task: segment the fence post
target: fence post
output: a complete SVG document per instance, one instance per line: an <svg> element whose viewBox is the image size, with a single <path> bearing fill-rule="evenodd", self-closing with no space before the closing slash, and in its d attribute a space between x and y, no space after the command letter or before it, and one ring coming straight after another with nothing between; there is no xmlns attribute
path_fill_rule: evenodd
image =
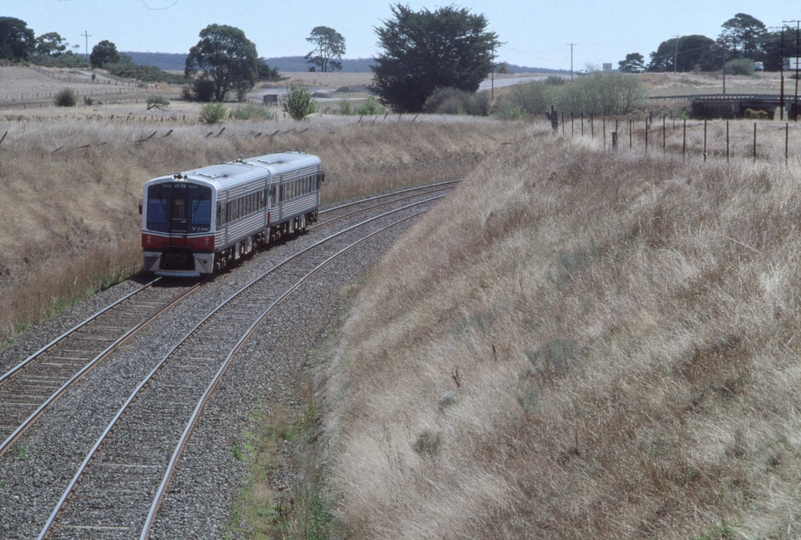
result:
<svg viewBox="0 0 801 540"><path fill-rule="evenodd" d="M594 116L592 113L590 116L591 138L592 139L594 139Z"/></svg>
<svg viewBox="0 0 801 540"><path fill-rule="evenodd" d="M663 114L663 142L663 154L666 154L666 115Z"/></svg>
<svg viewBox="0 0 801 540"><path fill-rule="evenodd" d="M707 119L704 119L704 133L703 154L703 159L705 163L707 160Z"/></svg>
<svg viewBox="0 0 801 540"><path fill-rule="evenodd" d="M633 136L632 132L633 128L632 120L629 116L628 120L629 126L629 135L630 149L633 148Z"/></svg>
<svg viewBox="0 0 801 540"><path fill-rule="evenodd" d="M729 121L727 118L726 125L726 153L727 163L729 163L730 157L730 136L729 125Z"/></svg>
<svg viewBox="0 0 801 540"><path fill-rule="evenodd" d="M686 119L684 119L683 124L683 135L682 154L683 162L685 161L686 151Z"/></svg>
<svg viewBox="0 0 801 540"><path fill-rule="evenodd" d="M789 159L789 122L787 122L785 128L785 162L787 168L789 165L788 161Z"/></svg>
<svg viewBox="0 0 801 540"><path fill-rule="evenodd" d="M754 127L753 148L753 162L756 163L757 151L757 122L754 122Z"/></svg>
<svg viewBox="0 0 801 540"><path fill-rule="evenodd" d="M584 116L582 111L581 116L581 135L583 138L584 134Z"/></svg>
<svg viewBox="0 0 801 540"><path fill-rule="evenodd" d="M571 138L575 137L574 136L574 114L575 113L571 112Z"/></svg>
<svg viewBox="0 0 801 540"><path fill-rule="evenodd" d="M646 156L648 155L649 137L649 124L648 117L646 117L645 122L645 152Z"/></svg>
<svg viewBox="0 0 801 540"><path fill-rule="evenodd" d="M617 131L613 131L611 135L612 135L612 148L614 152L616 152L618 147L618 135Z"/></svg>
<svg viewBox="0 0 801 540"><path fill-rule="evenodd" d="M606 148L606 128L605 117L602 118L603 134L603 143L604 151Z"/></svg>

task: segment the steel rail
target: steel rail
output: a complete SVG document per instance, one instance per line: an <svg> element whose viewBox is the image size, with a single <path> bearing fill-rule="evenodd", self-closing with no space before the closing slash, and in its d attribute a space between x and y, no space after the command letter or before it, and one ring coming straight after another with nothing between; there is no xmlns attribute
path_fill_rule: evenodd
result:
<svg viewBox="0 0 801 540"><path fill-rule="evenodd" d="M280 268L307 252L337 237L377 220L404 210L443 198L444 194L407 205L368 219L329 236L294 254L253 279L237 291L233 293L200 321L175 345L170 350L143 379L137 386L117 412L84 459L66 488L37 538L43 540L49 532L58 514L97 451L120 419L142 390L178 349L182 345L203 325L224 307L248 289Z"/></svg>
<svg viewBox="0 0 801 540"><path fill-rule="evenodd" d="M159 277L142 286L103 309L77 325L52 341L0 377L0 385L15 373L42 354L67 337L77 331L123 302L138 294L163 278Z"/></svg>
<svg viewBox="0 0 801 540"><path fill-rule="evenodd" d="M65 391L99 362L105 358L118 347L149 324L157 317L202 285L203 282L199 282L142 321L126 332L85 365L60 387L8 436L0 445L0 457L4 454L8 449L39 417L46 409L62 396Z"/></svg>
<svg viewBox="0 0 801 540"><path fill-rule="evenodd" d="M447 185L461 182L461 179L453 179L455 180L450 180L403 189L384 194L368 197L357 201L346 203L332 207L327 208L318 211L318 215L371 201L394 196L399 194Z"/></svg>
<svg viewBox="0 0 801 540"><path fill-rule="evenodd" d="M328 225L354 216L365 212L393 204L399 203L434 193L453 189L450 187L440 187L442 188L432 189L428 191L414 195L407 195L407 196L376 204L360 210L355 210L348 213L316 224L309 229L311 230L315 230ZM363 200L362 202L367 202L367 200Z"/></svg>
<svg viewBox="0 0 801 540"><path fill-rule="evenodd" d="M428 210L422 210L375 231L342 249L318 265L300 279L273 302L252 324L239 340L226 358L197 404L190 419L185 428L168 465L167 470L157 491L140 536L140 540L147 540L167 488L175 470L180 457L199 417L211 395L235 356L263 321L289 296L309 279L335 260L369 239L389 229L416 217Z"/></svg>

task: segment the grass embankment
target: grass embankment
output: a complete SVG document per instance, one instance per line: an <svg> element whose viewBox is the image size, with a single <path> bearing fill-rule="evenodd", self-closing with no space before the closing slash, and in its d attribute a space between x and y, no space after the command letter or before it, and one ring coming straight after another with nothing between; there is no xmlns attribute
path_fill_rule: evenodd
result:
<svg viewBox="0 0 801 540"><path fill-rule="evenodd" d="M772 164L717 160L683 165L680 157L644 156L638 152L604 153L598 141L569 141L532 136L488 159L447 199L420 220L371 275L344 327L342 345L325 368L326 396L323 406L329 455L329 482L337 495L336 516L342 533L353 538L737 538L794 538L801 535L801 419L801 369L801 312L799 254L801 250L801 174L798 160Z"/></svg>
<svg viewBox="0 0 801 540"><path fill-rule="evenodd" d="M321 156L327 177L323 193L326 202L433 180L461 176L519 131L519 125L479 119L448 119L411 123L407 119L358 123L356 118L320 118L301 125L290 121L268 122L229 122L222 127L140 124L121 117L114 120L62 119L0 122L0 134L8 132L0 146L0 283L0 341L7 339L26 324L38 322L72 301L85 296L100 285L135 272L141 266L140 221L137 210L142 184L150 178L223 161L286 150L306 151Z"/></svg>

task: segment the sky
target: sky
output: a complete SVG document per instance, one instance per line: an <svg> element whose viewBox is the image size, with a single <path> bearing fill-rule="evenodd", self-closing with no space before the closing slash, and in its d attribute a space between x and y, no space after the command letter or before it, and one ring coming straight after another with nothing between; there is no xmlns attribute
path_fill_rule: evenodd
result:
<svg viewBox="0 0 801 540"><path fill-rule="evenodd" d="M119 51L185 53L199 41L199 32L209 24L225 24L239 28L254 42L260 57L302 56L313 49L306 39L315 26L332 27L345 37L346 45L345 59L369 58L380 54L374 29L393 17L390 5L399 3L379 0L352 0L344 2L329 0L2 0L0 15L24 20L37 36L49 32L57 32L81 53L103 40L113 41ZM574 69L599 68L606 62L615 65L629 53L639 52L648 60L661 42L677 36L700 34L715 39L720 33L722 24L740 12L751 15L770 27L780 26L784 21L801 19L801 1L795 0L572 0L550 1L464 0L401 1L416 11L454 5L485 16L489 22L488 30L495 32L503 45L497 52L498 61L522 66L571 70L571 42Z"/></svg>

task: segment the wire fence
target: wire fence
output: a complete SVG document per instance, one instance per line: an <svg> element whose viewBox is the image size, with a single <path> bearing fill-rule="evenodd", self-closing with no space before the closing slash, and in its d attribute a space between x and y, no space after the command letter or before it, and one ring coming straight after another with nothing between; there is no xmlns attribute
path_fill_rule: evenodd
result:
<svg viewBox="0 0 801 540"><path fill-rule="evenodd" d="M624 148L643 151L646 155L655 153L681 155L683 160L716 158L725 160L742 159L769 161L783 160L787 164L793 159L801 159L801 125L797 122L781 122L766 120L692 120L665 115L656 117L650 115L643 117L609 118L569 114L562 117L561 122L552 117L551 124L554 133L573 138L584 137L601 140L604 148L614 152Z"/></svg>
<svg viewBox="0 0 801 540"><path fill-rule="evenodd" d="M147 88L147 84L100 77L94 77L81 74L76 74L73 72L64 73L60 71L52 70L38 66L30 66L30 69L51 78L72 83L99 85L118 86L125 86Z"/></svg>

